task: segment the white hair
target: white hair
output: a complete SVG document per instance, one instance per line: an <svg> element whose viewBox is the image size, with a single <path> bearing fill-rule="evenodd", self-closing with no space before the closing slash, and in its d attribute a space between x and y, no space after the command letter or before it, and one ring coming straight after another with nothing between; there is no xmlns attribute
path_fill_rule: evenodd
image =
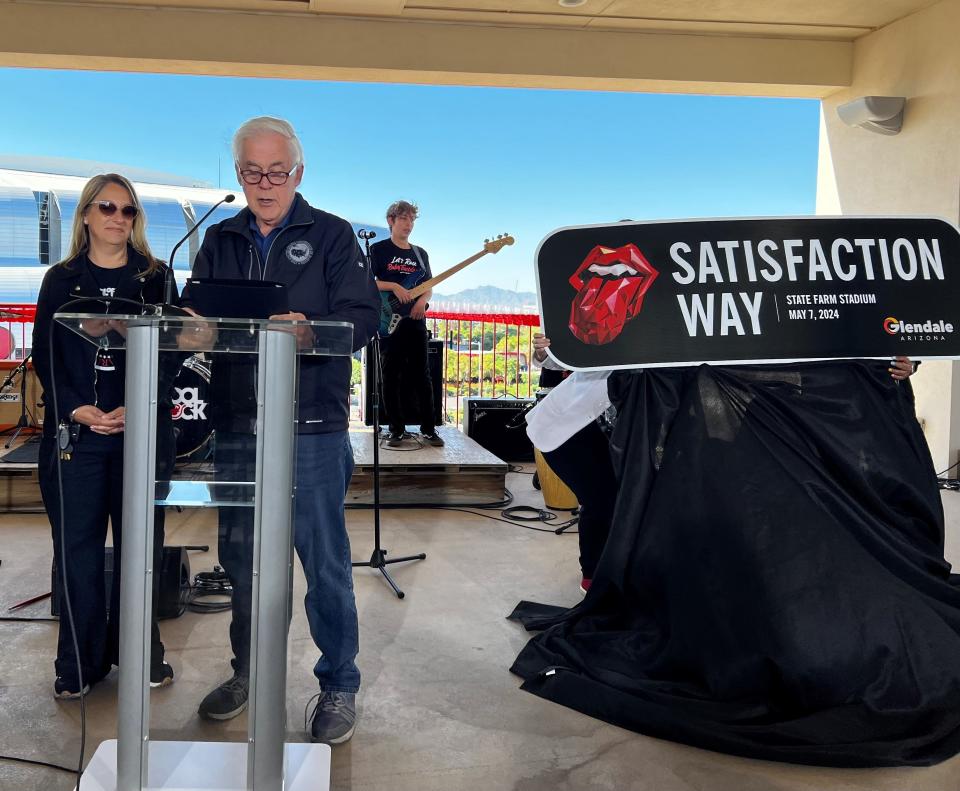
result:
<svg viewBox="0 0 960 791"><path fill-rule="evenodd" d="M232 150L235 163L239 166L242 153L242 148L244 140L263 134L276 133L287 139L293 167L301 166L304 162L302 146L291 124L283 119L269 116L262 116L249 119L238 128L233 137Z"/></svg>

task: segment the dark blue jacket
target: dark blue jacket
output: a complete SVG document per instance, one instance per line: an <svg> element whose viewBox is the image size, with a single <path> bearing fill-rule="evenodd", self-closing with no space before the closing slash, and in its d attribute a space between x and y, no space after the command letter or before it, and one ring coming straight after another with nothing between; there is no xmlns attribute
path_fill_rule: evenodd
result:
<svg viewBox="0 0 960 791"><path fill-rule="evenodd" d="M310 320L343 321L353 324L353 349L363 348L378 327L380 297L350 224L345 220L310 206L299 193L292 204L289 222L274 239L263 262L249 224L253 213L247 208L208 229L194 263L193 278L261 279L286 285L290 311L303 313ZM298 431L302 433L325 433L348 429L351 357L305 357L301 359L298 398ZM220 430L254 433L256 428L256 407L252 366L234 358L228 362L215 358L211 386L214 426ZM192 306L188 285L182 296L182 304Z"/></svg>
<svg viewBox="0 0 960 791"><path fill-rule="evenodd" d="M53 359L50 354L50 334L54 315L69 301L82 298L95 300L86 305L71 306L67 312L106 312L98 286L86 265L86 256L82 255L66 263L50 266L44 277L38 298L34 324L32 348L33 363L44 392L45 411L44 435L54 436L56 428L53 403L55 393L58 418L64 422L77 407L97 403L95 360L98 348L74 332L60 325L54 327ZM128 246L128 264L116 290L115 297L129 299L142 304L162 303L165 267L161 266L151 275L147 275L148 260ZM117 314L139 312L132 306L117 302L112 304L109 312ZM112 353L119 376L124 374L124 357L120 350ZM51 366L55 366L56 387L54 391Z"/></svg>

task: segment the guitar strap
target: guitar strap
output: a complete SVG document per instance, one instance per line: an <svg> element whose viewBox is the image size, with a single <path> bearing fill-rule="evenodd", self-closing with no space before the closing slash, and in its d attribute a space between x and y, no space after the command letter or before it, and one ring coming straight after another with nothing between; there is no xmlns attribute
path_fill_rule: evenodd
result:
<svg viewBox="0 0 960 791"><path fill-rule="evenodd" d="M417 245L411 244L412 249L419 264L424 274L424 279L430 279L430 272L428 272L426 267L423 261L420 248Z"/></svg>

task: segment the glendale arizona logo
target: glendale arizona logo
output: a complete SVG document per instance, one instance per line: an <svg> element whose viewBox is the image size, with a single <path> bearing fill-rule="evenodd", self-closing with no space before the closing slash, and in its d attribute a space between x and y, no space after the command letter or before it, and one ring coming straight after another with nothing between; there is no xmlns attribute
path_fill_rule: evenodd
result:
<svg viewBox="0 0 960 791"><path fill-rule="evenodd" d="M919 323L909 323L903 322L893 317L886 317L883 322L883 328L890 335L899 335L901 341L926 340L945 340L945 334L954 332L954 325L943 320L935 321L929 320Z"/></svg>

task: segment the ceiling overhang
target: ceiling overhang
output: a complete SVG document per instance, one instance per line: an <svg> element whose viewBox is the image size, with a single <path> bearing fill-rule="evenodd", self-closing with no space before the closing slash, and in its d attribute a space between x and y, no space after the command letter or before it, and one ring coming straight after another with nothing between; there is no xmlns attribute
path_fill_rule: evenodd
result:
<svg viewBox="0 0 960 791"><path fill-rule="evenodd" d="M107 3L76 4L47 2L0 2L0 65L14 66L265 77L547 88L822 97L850 83L853 44L842 40L682 33L467 23L399 18L340 16L305 12L191 8L171 4L144 6Z"/></svg>

